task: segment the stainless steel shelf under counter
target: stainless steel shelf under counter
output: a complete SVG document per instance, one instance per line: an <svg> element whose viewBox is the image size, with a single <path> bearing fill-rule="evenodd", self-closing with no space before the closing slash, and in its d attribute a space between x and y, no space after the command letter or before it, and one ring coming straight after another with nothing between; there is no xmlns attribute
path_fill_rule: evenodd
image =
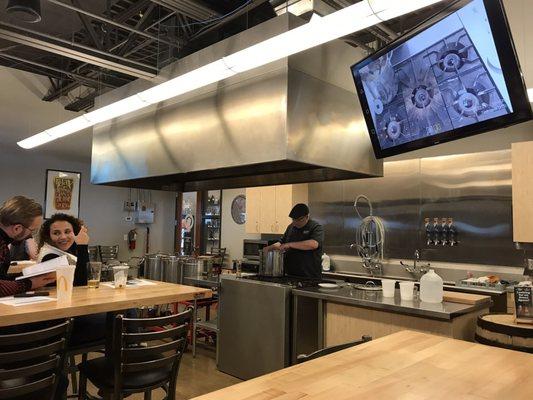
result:
<svg viewBox="0 0 533 400"><path fill-rule="evenodd" d="M314 350L359 339L364 335L370 335L375 339L402 330L413 330L473 341L477 316L488 311L491 304L490 297L476 304L465 304L445 302L435 304L422 302L417 299L410 301L402 301L398 289L394 298L384 298L381 291L363 291L350 286L345 286L335 289L326 289L315 287L293 289L293 315L292 334L295 339L292 354L293 361L298 354L310 352L307 329L302 329L310 315L308 310L314 310L318 316L312 320L317 321L318 335L313 335L316 339Z"/></svg>
<svg viewBox="0 0 533 400"><path fill-rule="evenodd" d="M311 288L293 289L293 296L304 296L329 301L380 310L427 318L443 320L450 320L458 316L482 309L490 306L490 298L487 298L487 302L473 305L447 302L437 303L426 303L416 299L411 301L401 300L399 290L396 288L396 293L394 298L383 297L381 291L371 291L359 290L352 287L341 287L336 289Z"/></svg>

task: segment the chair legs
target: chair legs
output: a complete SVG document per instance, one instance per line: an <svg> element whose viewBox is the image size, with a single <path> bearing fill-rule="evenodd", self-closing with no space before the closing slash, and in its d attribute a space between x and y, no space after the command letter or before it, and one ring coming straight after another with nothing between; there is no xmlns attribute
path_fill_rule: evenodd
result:
<svg viewBox="0 0 533 400"><path fill-rule="evenodd" d="M86 400L87 388L87 379L85 375L80 371L79 385L78 392L78 400Z"/></svg>
<svg viewBox="0 0 533 400"><path fill-rule="evenodd" d="M152 391L150 390L146 390L144 393L144 400L151 400L152 398L151 393L152 395Z"/></svg>
<svg viewBox="0 0 533 400"><path fill-rule="evenodd" d="M77 379L77 372L75 359L74 355L71 355L68 360L68 368L70 371L70 376L73 390L73 394L77 393L78 384Z"/></svg>

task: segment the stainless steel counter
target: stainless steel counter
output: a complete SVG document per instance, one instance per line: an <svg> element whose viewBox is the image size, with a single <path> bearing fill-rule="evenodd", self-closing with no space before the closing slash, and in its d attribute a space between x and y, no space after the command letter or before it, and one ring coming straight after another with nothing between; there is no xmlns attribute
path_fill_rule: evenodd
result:
<svg viewBox="0 0 533 400"><path fill-rule="evenodd" d="M450 320L458 316L485 308L490 305L490 299L485 303L474 305L444 302L436 304L422 302L416 299L412 301L401 300L399 290L396 290L396 294L394 298L384 298L381 291L371 292L357 289L350 287L342 287L338 289L307 288L301 289L293 289L292 294L295 296L299 296L334 302L368 308L409 315L441 320Z"/></svg>
<svg viewBox="0 0 533 400"><path fill-rule="evenodd" d="M206 288L218 288L220 285L220 280L217 278L213 278L195 277L185 276L187 277L183 277L183 284L188 285L201 287Z"/></svg>

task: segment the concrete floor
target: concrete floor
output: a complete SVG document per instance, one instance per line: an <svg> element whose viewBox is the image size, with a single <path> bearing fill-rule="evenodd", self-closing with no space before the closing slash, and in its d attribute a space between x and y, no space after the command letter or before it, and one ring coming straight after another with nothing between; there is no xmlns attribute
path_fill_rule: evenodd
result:
<svg viewBox="0 0 533 400"><path fill-rule="evenodd" d="M177 387L176 400L181 400L190 399L240 382L241 380L218 371L215 364L215 355L213 351L198 347L196 358L193 358L191 351L186 352L182 359L178 376ZM152 400L159 400L164 398L164 392L161 388L152 393ZM140 400L144 398L142 394L136 394L126 398L133 400ZM96 395L96 389L89 383L88 388L90 394ZM71 385L68 392L71 393Z"/></svg>

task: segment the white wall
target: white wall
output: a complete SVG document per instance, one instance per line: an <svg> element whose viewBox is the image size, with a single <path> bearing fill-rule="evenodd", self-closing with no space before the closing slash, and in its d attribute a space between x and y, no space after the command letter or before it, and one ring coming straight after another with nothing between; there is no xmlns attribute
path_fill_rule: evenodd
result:
<svg viewBox="0 0 533 400"><path fill-rule="evenodd" d="M128 197L128 189L106 186L99 186L90 184L90 164L86 162L80 162L68 161L55 156L38 154L9 147L3 146L0 150L0 203L15 195L24 195L35 199L42 204L44 203L46 169L56 169L81 172L82 176L80 210L80 218L84 220L89 229L92 244L111 245L118 244L120 248L119 259L126 261L133 255L140 256L145 249L146 225L137 225L138 237L136 250L132 252L127 249L127 242L122 238L135 224L124 220L127 213L123 212L123 203ZM155 223L150 225L150 251L173 252L175 204L175 193L171 192L152 191L152 201L155 205Z"/></svg>
<svg viewBox="0 0 533 400"><path fill-rule="evenodd" d="M222 197L222 209L221 232L221 247L226 249L226 262L229 267L232 259L241 259L243 256L243 239L261 239L261 234L247 234L245 231L245 224L240 225L234 222L231 215L231 205L234 198L239 195L245 195L246 190L243 188L239 189L229 189L223 190Z"/></svg>

